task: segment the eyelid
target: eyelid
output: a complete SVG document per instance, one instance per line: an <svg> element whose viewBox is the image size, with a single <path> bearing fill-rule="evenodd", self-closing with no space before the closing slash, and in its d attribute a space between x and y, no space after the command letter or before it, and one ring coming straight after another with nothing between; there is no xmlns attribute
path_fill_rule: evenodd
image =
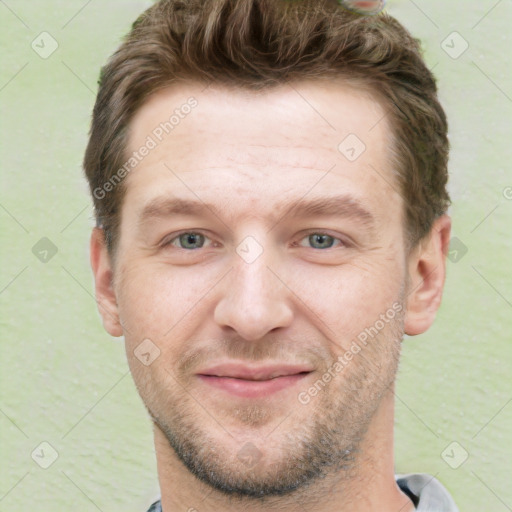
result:
<svg viewBox="0 0 512 512"><path fill-rule="evenodd" d="M352 245L351 241L347 237L337 236L328 230L318 229L312 229L303 233L303 234L299 240L300 241L309 236L314 234L319 235L326 235L332 238L341 242L341 244L339 247L348 247ZM326 249L316 249L317 251L321 251L325 252L331 249L335 249L336 247L330 247ZM304 246L299 246L302 247ZM314 249L316 248L311 248Z"/></svg>
<svg viewBox="0 0 512 512"><path fill-rule="evenodd" d="M298 241L300 242L312 234L321 235L326 235L342 243L336 247L331 247L324 249L317 249L311 246L310 248L317 251L325 252L330 249L334 249L338 247L350 247L352 244L350 240L346 237L336 236L327 230L317 229L311 229L302 233ZM206 233L199 229L196 230L190 229L188 230L183 230L165 237L158 245L161 247L165 247L169 246L183 234L201 234L207 239L211 241L210 237ZM174 247L177 249L189 252L196 250L208 248L206 247L201 247L197 249L187 249L180 247ZM298 247L305 247L299 244Z"/></svg>
<svg viewBox="0 0 512 512"><path fill-rule="evenodd" d="M209 236L201 230L189 229L187 230L183 230L179 232L171 234L163 238L163 240L157 245L160 247L164 247L169 246L183 234L199 234L203 235L206 239L211 240ZM191 252L193 250L185 249L181 247L174 247L177 249ZM198 249L203 249L206 247L202 247Z"/></svg>

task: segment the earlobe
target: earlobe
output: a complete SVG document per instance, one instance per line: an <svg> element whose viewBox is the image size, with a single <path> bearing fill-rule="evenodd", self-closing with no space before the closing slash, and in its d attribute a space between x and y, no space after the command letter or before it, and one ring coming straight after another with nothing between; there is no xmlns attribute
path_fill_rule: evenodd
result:
<svg viewBox="0 0 512 512"><path fill-rule="evenodd" d="M434 223L429 235L419 243L417 248L413 249L409 258L409 282L407 300L407 308L405 320L405 333L412 336L423 333L432 325L441 302L446 273L446 257L450 240L451 220L448 215L441 215Z"/></svg>
<svg viewBox="0 0 512 512"><path fill-rule="evenodd" d="M94 276L95 286L95 297L105 330L112 336L122 336L123 330L120 322L117 301L113 284L113 273L110 256L107 251L103 229L99 228L94 228L91 235L90 246L90 261Z"/></svg>

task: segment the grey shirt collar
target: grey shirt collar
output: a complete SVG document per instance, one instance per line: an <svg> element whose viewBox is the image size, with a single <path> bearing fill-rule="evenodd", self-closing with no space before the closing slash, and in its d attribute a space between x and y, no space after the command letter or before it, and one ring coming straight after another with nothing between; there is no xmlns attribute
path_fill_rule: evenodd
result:
<svg viewBox="0 0 512 512"><path fill-rule="evenodd" d="M459 510L448 492L440 482L432 476L427 474L407 474L403 475L395 475L398 485L411 499L415 504L417 512L459 512Z"/></svg>

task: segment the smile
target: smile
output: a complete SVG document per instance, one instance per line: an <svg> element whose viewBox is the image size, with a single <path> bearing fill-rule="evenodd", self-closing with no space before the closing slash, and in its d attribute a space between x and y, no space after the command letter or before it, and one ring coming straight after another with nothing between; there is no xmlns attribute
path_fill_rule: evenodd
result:
<svg viewBox="0 0 512 512"><path fill-rule="evenodd" d="M290 387L295 386L307 376L310 372L303 372L297 374L280 376L263 380L257 380L223 376L207 375L198 375L202 382L208 385L234 395L247 398L258 398L268 396Z"/></svg>

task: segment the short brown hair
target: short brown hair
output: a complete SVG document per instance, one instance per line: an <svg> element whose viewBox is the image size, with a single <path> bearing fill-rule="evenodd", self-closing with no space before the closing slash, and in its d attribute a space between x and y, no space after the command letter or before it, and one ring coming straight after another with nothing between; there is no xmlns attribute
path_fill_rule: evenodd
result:
<svg viewBox="0 0 512 512"><path fill-rule="evenodd" d="M388 113L393 133L392 163L405 204L406 228L410 247L414 245L430 231L433 221L449 207L450 200L446 190L448 149L446 116L438 100L435 79L423 61L419 44L397 20L384 13L374 16L365 16L346 10L335 0L161 0L138 17L122 44L102 69L84 166L93 197L97 222L105 231L107 246L111 254L115 253L124 191L123 182L105 192L104 184L110 182L126 160L127 130L133 115L151 94L180 80L198 80L257 90L305 79L340 77L361 82L381 100Z"/></svg>

